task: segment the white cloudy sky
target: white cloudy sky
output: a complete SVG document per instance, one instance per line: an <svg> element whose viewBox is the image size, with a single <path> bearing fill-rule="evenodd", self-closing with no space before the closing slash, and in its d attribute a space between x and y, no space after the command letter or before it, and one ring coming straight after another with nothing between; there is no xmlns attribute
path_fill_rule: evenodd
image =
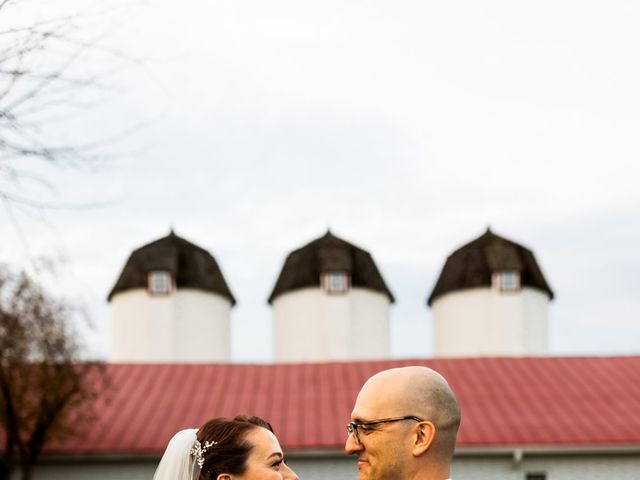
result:
<svg viewBox="0 0 640 480"><path fill-rule="evenodd" d="M132 249L167 234L170 229L213 252L239 304L233 311L233 357L240 361L262 361L270 359L270 312L266 301L287 252L323 234L327 229L371 252L398 301L391 311L393 356L429 356L431 317L424 303L449 252L491 228L496 232L533 249L557 297L550 309L551 349L556 354L611 354L640 352L640 114L640 6L634 2L544 1L540 2L302 1L153 1L123 5L84 20L85 35L101 32L100 44L125 53L126 59L92 52L75 68L81 72L118 70L108 76L110 87L100 102L46 128L50 138L84 142L108 138L143 122L144 127L104 148L111 159L97 168L57 171L29 164L33 172L47 177L58 188L53 192L23 186L44 200L96 207L36 213L2 209L0 216L3 239L0 260L32 270L33 260L44 254L58 262L57 278L46 280L54 291L86 304L96 324L88 339L95 355L106 356L109 348L109 310L106 297ZM65 2L23 1L20 20L49 14Z"/></svg>

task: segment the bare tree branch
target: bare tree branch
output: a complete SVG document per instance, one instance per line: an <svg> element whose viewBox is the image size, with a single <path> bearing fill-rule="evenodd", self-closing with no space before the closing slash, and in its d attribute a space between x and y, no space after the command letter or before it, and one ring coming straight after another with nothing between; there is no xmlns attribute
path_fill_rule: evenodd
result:
<svg viewBox="0 0 640 480"><path fill-rule="evenodd" d="M86 112L105 103L108 96L122 92L111 79L139 62L120 50L105 46L104 41L110 33L106 31L88 34L88 30L81 28L87 16L73 12L46 19L35 18L30 22L22 19L20 24L0 26L0 201L6 204L14 202L28 208L68 208L68 204L47 201L47 196L55 192L55 184L44 178L39 178L32 172L33 161L56 168L82 168L96 166L109 158L106 151L144 126L143 123L122 128L120 132L95 139L73 137L66 141L57 138L52 142L51 128L74 118L77 112ZM105 67L96 67L98 71L88 71L81 67L87 57L105 55L110 59ZM0 10L4 15L23 4L25 0L0 0ZM110 7L103 7L98 16L107 11ZM92 206L106 202L92 202Z"/></svg>

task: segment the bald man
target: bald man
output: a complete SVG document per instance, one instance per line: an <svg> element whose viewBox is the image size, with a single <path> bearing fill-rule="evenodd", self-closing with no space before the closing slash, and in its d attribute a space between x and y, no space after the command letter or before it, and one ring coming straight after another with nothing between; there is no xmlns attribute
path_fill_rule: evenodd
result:
<svg viewBox="0 0 640 480"><path fill-rule="evenodd" d="M439 373L426 367L412 366L382 371L369 378L358 394L347 428L349 432L345 446L345 452L358 456L359 480L442 480L449 479L457 432L460 422L460 410L456 397L446 381Z"/></svg>

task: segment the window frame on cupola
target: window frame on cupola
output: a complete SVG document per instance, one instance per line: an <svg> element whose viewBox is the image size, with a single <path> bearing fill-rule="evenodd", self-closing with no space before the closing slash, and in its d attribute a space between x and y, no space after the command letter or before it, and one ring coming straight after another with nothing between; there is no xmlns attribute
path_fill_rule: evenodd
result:
<svg viewBox="0 0 640 480"><path fill-rule="evenodd" d="M512 293L521 291L522 287L521 276L521 271L510 269L505 269L493 273L492 278L492 285L495 290L501 293Z"/></svg>
<svg viewBox="0 0 640 480"><path fill-rule="evenodd" d="M147 292L153 296L166 296L171 294L173 290L173 281L171 272L164 270L154 270L147 273Z"/></svg>
<svg viewBox="0 0 640 480"><path fill-rule="evenodd" d="M351 279L349 273L345 271L332 270L321 273L321 287L327 294L334 295L339 295L348 293L351 286Z"/></svg>

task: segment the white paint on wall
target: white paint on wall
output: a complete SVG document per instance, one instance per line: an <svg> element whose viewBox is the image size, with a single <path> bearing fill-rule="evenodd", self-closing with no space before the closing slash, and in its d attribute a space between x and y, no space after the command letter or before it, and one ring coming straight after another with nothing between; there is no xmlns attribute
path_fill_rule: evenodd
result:
<svg viewBox="0 0 640 480"><path fill-rule="evenodd" d="M638 480L640 469L640 455L637 451L625 453L613 451L609 453L586 453L570 455L553 452L531 456L526 453L521 461L515 463L512 455L495 455L491 454L470 456L458 455L454 458L451 478L455 480L525 480L528 473L545 473L548 480L608 480L613 477L617 480ZM151 479L160 457L135 460L113 458L102 460L88 456L78 458L58 459L44 458L40 465L36 467L34 478L52 480L134 480ZM287 452L287 462L296 472L302 480L352 480L357 477L357 465L355 458L339 452L318 455L303 453ZM13 479L18 480L18 472L14 472Z"/></svg>
<svg viewBox="0 0 640 480"><path fill-rule="evenodd" d="M590 454L562 455L552 454L530 456L525 454L521 462L516 462L511 458L486 456L474 457L456 457L453 464L451 477L455 480L526 480L528 474L544 474L547 480L608 480L614 477L618 480L637 480L640 469L640 455L636 453L618 454L613 452L609 454Z"/></svg>
<svg viewBox="0 0 640 480"><path fill-rule="evenodd" d="M143 288L117 293L112 299L112 349L111 362L187 362L230 361L230 313L231 305L228 299L220 295L195 289L178 289L167 295L151 295Z"/></svg>
<svg viewBox="0 0 640 480"><path fill-rule="evenodd" d="M436 357L498 355L544 355L548 353L548 308L549 298L547 294L537 289L526 287L516 292L501 292L489 287L460 290L445 294L435 300L432 305L433 315L433 352Z"/></svg>
<svg viewBox="0 0 640 480"><path fill-rule="evenodd" d="M389 300L385 294L368 289L355 287L343 294L329 294L320 288L305 288L282 294L273 301L273 361L278 362L317 361L363 359L381 359L389 357Z"/></svg>

